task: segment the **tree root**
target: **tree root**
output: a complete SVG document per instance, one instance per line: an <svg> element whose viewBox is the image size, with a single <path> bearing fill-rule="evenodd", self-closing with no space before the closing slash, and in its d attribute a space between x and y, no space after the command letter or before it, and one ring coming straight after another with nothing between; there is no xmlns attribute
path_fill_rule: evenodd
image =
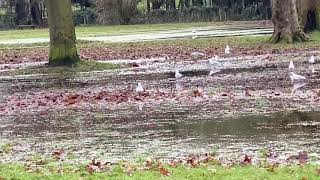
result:
<svg viewBox="0 0 320 180"><path fill-rule="evenodd" d="M274 33L270 39L270 42L273 43L285 42L288 43L301 42L305 42L310 40L309 37L302 31L300 30L294 33L282 33L280 32Z"/></svg>

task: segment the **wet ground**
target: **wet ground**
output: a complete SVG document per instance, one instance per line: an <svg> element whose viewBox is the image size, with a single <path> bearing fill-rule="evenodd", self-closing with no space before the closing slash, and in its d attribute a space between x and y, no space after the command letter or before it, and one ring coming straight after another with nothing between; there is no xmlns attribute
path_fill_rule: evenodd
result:
<svg viewBox="0 0 320 180"><path fill-rule="evenodd" d="M0 135L0 144L13 143L13 150L11 154L2 153L0 162L23 161L30 155L43 154L50 156L53 151L61 148L75 156L77 160L88 160L95 156L101 159L116 161L121 159L136 160L140 157L152 156L167 159L184 156L193 153L216 151L224 161L241 158L246 154L258 157L262 149L270 149L276 152L280 160L285 160L288 156L303 151L308 151L313 160L319 161L320 155L319 147L320 141L320 94L319 64L310 65L307 63L309 55L320 53L308 51L298 54L285 54L273 55L270 60L270 55L219 58L216 65L210 64L205 58L194 61L168 61L164 59L125 60L115 62L120 63L136 63L136 67L110 71L57 75L1 76L0 81L1 96L0 103L1 114ZM292 84L289 79L287 66L292 58L296 64L295 72L307 77L307 81ZM138 95L134 90L139 81L147 92ZM184 76L180 79L174 79L174 69L179 69ZM207 75L211 71L215 72L211 76Z"/></svg>

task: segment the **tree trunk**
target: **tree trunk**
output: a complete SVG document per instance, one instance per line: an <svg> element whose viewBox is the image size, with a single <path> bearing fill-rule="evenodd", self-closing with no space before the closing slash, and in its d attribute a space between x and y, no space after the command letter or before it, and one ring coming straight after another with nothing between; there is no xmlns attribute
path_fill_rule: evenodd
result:
<svg viewBox="0 0 320 180"><path fill-rule="evenodd" d="M72 14L71 4L71 0L48 0L48 19L50 31L50 43L49 66L57 66L72 65L80 60L76 48L76 40L75 31Z"/></svg>
<svg viewBox="0 0 320 180"><path fill-rule="evenodd" d="M150 4L150 0L147 0L147 12L150 12L151 9Z"/></svg>
<svg viewBox="0 0 320 180"><path fill-rule="evenodd" d="M28 14L27 9L28 9L27 7L27 3L23 0L18 0L20 1L16 1L15 7L16 17L16 24L19 25L27 24L27 18Z"/></svg>
<svg viewBox="0 0 320 180"><path fill-rule="evenodd" d="M32 23L36 25L40 25L41 23L42 18L39 5L39 0L30 0L31 11Z"/></svg>
<svg viewBox="0 0 320 180"><path fill-rule="evenodd" d="M304 33L300 27L297 10L297 7L296 0L273 0L272 15L272 20L274 24L274 31L273 35L271 39L271 42L277 43L281 41L292 43L296 41L300 42L309 40L308 39L308 38L305 33Z"/></svg>
<svg viewBox="0 0 320 180"><path fill-rule="evenodd" d="M305 32L307 32L312 31L317 29L320 30L320 1L318 0L297 0L297 5L299 20L301 25Z"/></svg>

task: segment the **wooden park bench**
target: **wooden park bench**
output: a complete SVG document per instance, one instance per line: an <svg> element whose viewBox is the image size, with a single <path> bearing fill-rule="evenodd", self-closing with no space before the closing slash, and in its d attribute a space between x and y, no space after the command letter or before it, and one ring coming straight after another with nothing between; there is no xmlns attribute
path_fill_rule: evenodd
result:
<svg viewBox="0 0 320 180"><path fill-rule="evenodd" d="M18 29L35 29L36 27L36 25L18 25Z"/></svg>

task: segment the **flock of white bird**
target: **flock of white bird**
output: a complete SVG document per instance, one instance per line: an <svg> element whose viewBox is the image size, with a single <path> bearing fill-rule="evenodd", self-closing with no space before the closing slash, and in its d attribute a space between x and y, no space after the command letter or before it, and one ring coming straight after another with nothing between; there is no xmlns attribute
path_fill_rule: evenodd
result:
<svg viewBox="0 0 320 180"><path fill-rule="evenodd" d="M290 70L289 76L292 83L298 82L302 82L307 79L305 76L302 76L297 74L293 72L295 68L295 66L292 60L291 59L289 66L289 72ZM220 64L218 61L219 56L214 56L214 57L209 59L209 64L215 67L216 68L215 70L211 70L209 74L210 76L214 74L220 70L217 69L222 68L221 62ZM199 59L205 56L205 54L198 52L192 52L191 55L192 59L195 60ZM140 93L144 92L144 89L141 83L138 83L136 90L137 93ZM182 75L176 68L175 73L175 79L179 79L183 77L183 73ZM231 53L231 49L228 44L227 46L226 44L225 50L226 51L224 51L226 55L230 55ZM309 60L309 64L315 64L315 57L316 56L312 55ZM198 36L197 37L197 32L196 30L192 30L192 39L196 39ZM311 70L314 74L315 71L313 67L312 66Z"/></svg>
<svg viewBox="0 0 320 180"><path fill-rule="evenodd" d="M303 81L307 79L305 76L299 75L293 72L293 71L295 68L295 66L292 60L291 59L289 66L289 71L292 71L289 74L290 79L292 83L299 82ZM310 65L316 64L315 63L316 60L314 55L312 55L309 59L309 61L308 61ZM311 69L312 73L316 72L315 71L313 67Z"/></svg>

